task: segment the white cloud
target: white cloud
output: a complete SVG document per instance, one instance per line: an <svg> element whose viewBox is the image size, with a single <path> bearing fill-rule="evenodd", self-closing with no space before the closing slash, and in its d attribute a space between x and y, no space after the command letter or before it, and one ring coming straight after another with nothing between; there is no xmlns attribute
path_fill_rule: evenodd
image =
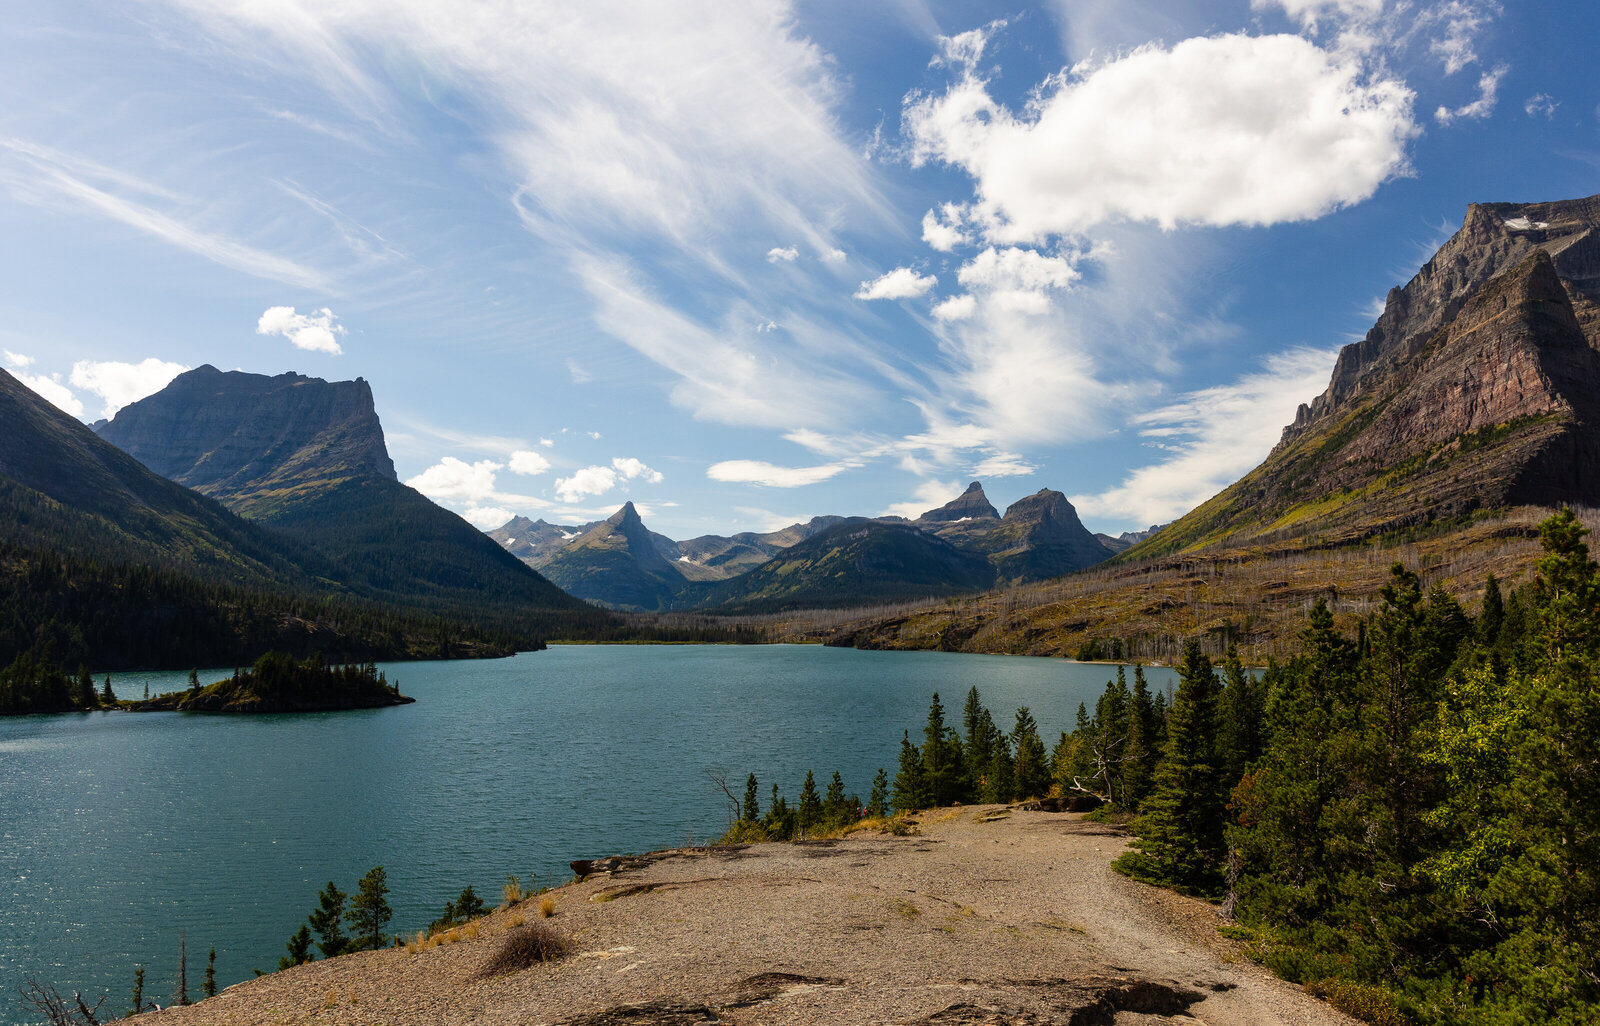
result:
<svg viewBox="0 0 1600 1026"><path fill-rule="evenodd" d="M543 447L549 448L554 446L554 442L553 439L543 437L539 439L539 444Z"/></svg>
<svg viewBox="0 0 1600 1026"><path fill-rule="evenodd" d="M190 369L182 364L148 358L136 364L114 361L79 361L74 364L68 379L74 387L88 391L100 397L105 402L100 416L110 419L123 407L163 389L174 377Z"/></svg>
<svg viewBox="0 0 1600 1026"><path fill-rule="evenodd" d="M713 480L734 483L752 483L770 487L789 488L810 485L833 478L838 474L859 464L852 462L845 462L807 467L784 467L757 460L729 460L714 464L707 469L707 477Z"/></svg>
<svg viewBox="0 0 1600 1026"><path fill-rule="evenodd" d="M541 474L549 470L551 465L544 456L536 452L525 450L513 451L509 458L508 469L514 473L524 475L534 475Z"/></svg>
<svg viewBox="0 0 1600 1026"><path fill-rule="evenodd" d="M890 505L879 515L890 516L899 516L908 519L916 519L929 510L938 508L960 495L965 490L959 482L949 481L927 480L918 485L911 499Z"/></svg>
<svg viewBox="0 0 1600 1026"><path fill-rule="evenodd" d="M565 361L565 365L574 384L586 384L593 380L593 374L579 364L574 358L568 357Z"/></svg>
<svg viewBox="0 0 1600 1026"><path fill-rule="evenodd" d="M1017 476L1025 476L1033 473L1039 468L1029 463L1018 454L1002 452L991 456L976 465L973 469L973 474L980 478L999 478Z"/></svg>
<svg viewBox="0 0 1600 1026"><path fill-rule="evenodd" d="M1478 83L1479 95L1474 101L1453 109L1441 105L1435 112L1435 119L1442 125L1448 125L1457 120L1465 118L1480 119L1488 117L1496 106L1499 83L1510 69L1506 64L1499 64L1481 76Z"/></svg>
<svg viewBox="0 0 1600 1026"><path fill-rule="evenodd" d="M175 215L127 197L126 193L137 192L171 207L180 204L178 196L116 170L20 139L0 137L0 185L21 201L37 206L96 213L225 266L251 275L299 287L323 289L329 284L322 272L222 235L202 231Z"/></svg>
<svg viewBox="0 0 1600 1026"><path fill-rule="evenodd" d="M1263 370L1228 384L1185 394L1173 403L1133 418L1143 434L1169 455L1159 462L1130 471L1119 485L1099 494L1070 497L1081 514L1143 525L1169 521L1193 509L1255 467L1280 439L1283 427L1292 422L1298 404L1309 401L1325 388L1337 351L1330 349L1291 349L1269 358Z"/></svg>
<svg viewBox="0 0 1600 1026"><path fill-rule="evenodd" d="M624 458L618 457L612 459L612 468L626 480L641 479L650 483L660 483L663 479L663 475L659 472L652 469L636 458Z"/></svg>
<svg viewBox="0 0 1600 1026"><path fill-rule="evenodd" d="M769 250L766 256L768 263L793 262L798 258L798 248L793 245L781 248L775 247Z"/></svg>
<svg viewBox="0 0 1600 1026"><path fill-rule="evenodd" d="M844 262L848 259L848 255L844 250L837 248L831 248L824 251L820 254L820 259L824 262L830 264L840 264Z"/></svg>
<svg viewBox="0 0 1600 1026"><path fill-rule="evenodd" d="M854 298L865 300L889 299L894 300L917 297L926 293L937 285L937 277L933 275L919 275L912 268L902 267L890 271L871 281L862 281Z"/></svg>
<svg viewBox="0 0 1600 1026"><path fill-rule="evenodd" d="M569 477L556 479L555 488L558 496L563 502L573 503L585 497L601 495L611 490L617 484L617 473L610 467L593 465L579 470Z"/></svg>
<svg viewBox="0 0 1600 1026"><path fill-rule="evenodd" d="M469 464L455 457L446 456L438 463L404 483L433 499L470 500L475 503L496 496L496 472L503 469L503 465L491 460L481 460Z"/></svg>
<svg viewBox="0 0 1600 1026"><path fill-rule="evenodd" d="M958 270L958 281L969 289L984 290L1005 301L1035 311L1044 305L1047 291L1067 288L1082 276L1069 260L1058 256L1046 256L1033 250L1010 247L999 250L989 246Z"/></svg>
<svg viewBox="0 0 1600 1026"><path fill-rule="evenodd" d="M1430 44L1431 51L1443 61L1446 75L1454 74L1477 60L1475 38L1498 11L1498 5L1491 0L1447 0L1423 12L1423 21L1444 25L1444 35Z"/></svg>
<svg viewBox="0 0 1600 1026"><path fill-rule="evenodd" d="M5 363L9 366L19 369L25 369L32 365L35 361L31 356L14 353L12 351L0 349L0 355L3 355Z"/></svg>
<svg viewBox="0 0 1600 1026"><path fill-rule="evenodd" d="M922 221L922 239L935 249L945 252L949 252L960 246L968 244L971 240L970 234L961 228L964 211L958 205L947 203L938 211L930 210L924 214Z"/></svg>
<svg viewBox="0 0 1600 1026"><path fill-rule="evenodd" d="M1543 116L1547 120L1553 119L1553 116L1560 104L1546 93L1536 93L1525 101L1523 109L1528 116L1533 117Z"/></svg>
<svg viewBox="0 0 1600 1026"><path fill-rule="evenodd" d="M903 116L914 165L935 160L965 169L975 180L976 198L963 214L994 243L1036 242L1053 235L1077 235L1115 218L1152 221L1167 229L1179 224L1262 225L1312 218L1367 198L1387 179L1407 171L1405 144L1418 132L1412 116L1413 93L1400 80L1366 75L1360 63L1294 35L1254 36L1237 34L1188 39L1168 49L1152 44L1100 63L1084 63L1050 79L1021 116L991 98L986 83L970 72L941 96L908 96Z"/></svg>
<svg viewBox="0 0 1600 1026"><path fill-rule="evenodd" d="M503 526L513 518L515 514L508 510L495 506L483 507L472 505L461 511L460 515L466 520L481 530L490 531Z"/></svg>
<svg viewBox="0 0 1600 1026"><path fill-rule="evenodd" d="M76 418L81 418L84 413L83 405L68 388L60 383L60 375L30 375L18 370L13 372L19 381L62 411Z"/></svg>
<svg viewBox="0 0 1600 1026"><path fill-rule="evenodd" d="M1341 18L1370 18L1382 13L1384 0L1252 0L1252 7L1260 9L1272 6L1280 6L1294 19L1298 21L1309 31L1316 33L1321 19L1331 15Z"/></svg>
<svg viewBox="0 0 1600 1026"><path fill-rule="evenodd" d="M973 316L976 311L976 298L970 294L960 294L948 298L935 305L932 310L933 316L942 321L954 321L965 320Z"/></svg>
<svg viewBox="0 0 1600 1026"><path fill-rule="evenodd" d="M346 329L337 322L337 317L327 307L300 315L292 306L276 306L266 310L259 318L256 333L262 335L280 335L288 339L295 348L338 356L343 352L337 337L346 334Z"/></svg>

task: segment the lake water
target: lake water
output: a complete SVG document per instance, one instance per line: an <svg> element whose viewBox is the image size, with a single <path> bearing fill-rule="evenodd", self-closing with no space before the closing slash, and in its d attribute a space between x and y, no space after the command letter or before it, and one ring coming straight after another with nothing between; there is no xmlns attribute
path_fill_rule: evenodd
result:
<svg viewBox="0 0 1600 1026"><path fill-rule="evenodd" d="M1010 728L1017 705L1029 705L1048 744L1073 724L1079 701L1092 705L1114 668L1056 660L929 653L875 653L807 646L564 646L502 660L387 664L383 668L417 704L383 710L251 717L109 713L0 719L0 1022L24 1021L15 990L27 973L64 989L111 990L107 1009L126 1010L135 963L147 966L146 996L166 1004L173 988L180 930L187 934L191 996L197 996L207 950L215 946L221 987L273 967L328 879L347 891L374 864L387 867L396 932L415 932L469 883L492 905L509 873L547 884L569 879L568 860L707 841L727 826L726 803L706 774L721 770L740 795L747 772L758 775L764 810L774 780L792 804L810 768L823 788L835 768L864 799L878 766L894 772L902 729L918 740L932 692L939 692L954 726L968 688L976 684L1003 730ZM113 675L113 689L124 698L186 687L186 673ZM1171 670L1148 670L1153 689L1175 679Z"/></svg>

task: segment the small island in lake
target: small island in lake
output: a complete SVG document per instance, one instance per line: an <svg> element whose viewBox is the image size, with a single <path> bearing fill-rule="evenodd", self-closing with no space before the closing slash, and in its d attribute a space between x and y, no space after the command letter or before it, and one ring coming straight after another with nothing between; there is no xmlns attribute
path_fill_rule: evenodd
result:
<svg viewBox="0 0 1600 1026"><path fill-rule="evenodd" d="M315 659L297 661L285 653L271 652L259 658L252 668L237 671L230 677L203 687L192 673L190 689L127 704L133 711L183 711L239 714L326 711L383 707L413 703L415 699L401 694L372 663L336 666L325 666Z"/></svg>

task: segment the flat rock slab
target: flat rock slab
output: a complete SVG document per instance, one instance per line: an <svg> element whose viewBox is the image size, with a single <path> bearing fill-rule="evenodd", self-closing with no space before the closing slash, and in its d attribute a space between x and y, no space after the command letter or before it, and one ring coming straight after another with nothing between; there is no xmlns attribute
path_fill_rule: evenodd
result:
<svg viewBox="0 0 1600 1026"><path fill-rule="evenodd" d="M1065 814L988 806L933 811L920 817L920 837L857 834L839 841L661 852L553 892L557 910L544 924L569 938L574 953L563 960L485 979L483 969L512 927L539 921L536 899L497 911L475 924L474 937L420 951L384 950L317 962L236 985L200 1004L139 1017L150 1024L484 1024L567 1026L679 1026L683 1024L989 1024L1011 1026L1097 1026L1199 1022L1215 1026L1320 1026L1355 1022L1244 959L1237 946L1219 936L1213 907L1123 878L1108 867L1127 839L1116 830Z"/></svg>

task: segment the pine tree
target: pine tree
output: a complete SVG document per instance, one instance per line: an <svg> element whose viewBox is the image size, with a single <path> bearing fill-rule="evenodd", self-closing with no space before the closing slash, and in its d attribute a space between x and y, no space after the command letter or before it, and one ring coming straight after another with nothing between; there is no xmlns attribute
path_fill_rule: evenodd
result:
<svg viewBox="0 0 1600 1026"><path fill-rule="evenodd" d="M885 769L880 766L874 778L866 811L869 817L881 818L887 815L889 811L889 783Z"/></svg>
<svg viewBox="0 0 1600 1026"><path fill-rule="evenodd" d="M187 991L187 975L186 936L185 932L180 932L180 947L174 996L174 1004L185 1007L191 1003Z"/></svg>
<svg viewBox="0 0 1600 1026"><path fill-rule="evenodd" d="M100 692L100 704L105 708L116 708L117 701L111 685L111 677L108 673Z"/></svg>
<svg viewBox="0 0 1600 1026"><path fill-rule="evenodd" d="M1130 700L1127 748L1125 755L1123 787L1125 807L1130 811L1136 811L1150 791L1159 759L1163 740L1161 726L1142 666L1136 665Z"/></svg>
<svg viewBox="0 0 1600 1026"><path fill-rule="evenodd" d="M1223 668L1223 685L1219 699L1220 764L1224 788L1230 789L1243 775L1247 766L1261 756L1262 734L1265 705L1258 683L1243 667L1235 648L1230 647Z"/></svg>
<svg viewBox="0 0 1600 1026"><path fill-rule="evenodd" d="M312 961L313 957L310 950L312 942L311 930L303 923L298 931L286 942L287 955L280 958L278 966L279 970L285 969Z"/></svg>
<svg viewBox="0 0 1600 1026"><path fill-rule="evenodd" d="M145 970L142 965L136 965L134 973L133 987L132 991L130 1016L139 1014L145 1010L144 993L144 984Z"/></svg>
<svg viewBox="0 0 1600 1026"><path fill-rule="evenodd" d="M742 819L755 824L760 821L760 813L758 799L758 782L754 774L750 773L747 777L742 809Z"/></svg>
<svg viewBox="0 0 1600 1026"><path fill-rule="evenodd" d="M1499 583L1493 573L1488 573L1485 583L1485 588L1476 629L1478 640L1485 647L1492 648L1496 645L1505 619L1505 608Z"/></svg>
<svg viewBox="0 0 1600 1026"><path fill-rule="evenodd" d="M308 917L309 928L317 934L319 940L317 946L325 958L335 957L350 949L350 940L343 931L343 924L347 895L336 887L331 879L319 895L319 906Z"/></svg>
<svg viewBox="0 0 1600 1026"><path fill-rule="evenodd" d="M1187 642L1179 670L1180 682L1169 718L1168 733L1163 759L1157 771L1153 791L1134 827L1138 836L1133 849L1117 859L1116 867L1132 876L1199 893L1216 892L1221 882L1225 851L1223 834L1225 822L1216 751L1215 698L1216 682L1212 665L1196 641Z"/></svg>
<svg viewBox="0 0 1600 1026"><path fill-rule="evenodd" d="M203 997L207 998L214 997L217 992L215 970L216 952L214 947L209 950L202 988Z"/></svg>
<svg viewBox="0 0 1600 1026"><path fill-rule="evenodd" d="M986 783L983 801L989 804L1004 804L1013 801L1016 796L1014 777L1015 765L1006 735L1000 735L996 740L990 766L986 776Z"/></svg>
<svg viewBox="0 0 1600 1026"><path fill-rule="evenodd" d="M855 810L847 798L841 774L835 770L826 790L822 803L821 820L827 827L837 827L850 823L854 818Z"/></svg>
<svg viewBox="0 0 1600 1026"><path fill-rule="evenodd" d="M924 730L924 742L921 750L927 799L929 807L942 807L959 801L963 789L959 740L945 723L942 705L938 694L934 692Z"/></svg>
<svg viewBox="0 0 1600 1026"><path fill-rule="evenodd" d="M357 893L349 899L349 917L353 933L353 940L363 949L379 949L387 943L382 930L392 917L392 910L386 900L388 889L384 867L378 866L372 869L359 881Z"/></svg>
<svg viewBox="0 0 1600 1026"><path fill-rule="evenodd" d="M821 823L822 815L822 804L816 788L813 771L808 770L797 804L796 824L798 832L801 836L807 835L811 829Z"/></svg>
<svg viewBox="0 0 1600 1026"><path fill-rule="evenodd" d="M907 731L903 735L898 771L893 784L893 805L898 812L910 812L930 807L928 792L924 773L922 756L918 748L909 742L909 735Z"/></svg>
<svg viewBox="0 0 1600 1026"><path fill-rule="evenodd" d="M1024 799L1042 797L1048 792L1050 779L1044 744L1038 734L1037 726L1027 706L1017 709L1015 726L1011 734L1011 739L1014 750L1013 788L1017 797Z"/></svg>

